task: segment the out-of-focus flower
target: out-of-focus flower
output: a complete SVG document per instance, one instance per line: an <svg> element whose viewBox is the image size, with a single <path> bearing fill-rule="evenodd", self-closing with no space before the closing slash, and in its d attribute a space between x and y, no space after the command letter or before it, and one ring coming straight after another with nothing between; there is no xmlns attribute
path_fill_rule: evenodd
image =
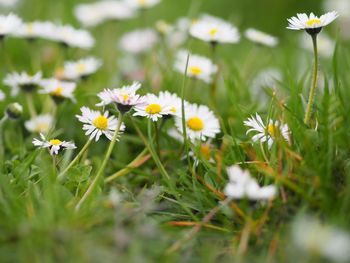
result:
<svg viewBox="0 0 350 263"><path fill-rule="evenodd" d="M62 150L71 149L75 149L76 147L74 143L70 142L62 141L58 139L53 139L47 140L43 134L41 133L40 132L40 136L42 140L39 140L35 138L33 139L32 143L36 146L40 148L48 148L51 155L56 155Z"/></svg>
<svg viewBox="0 0 350 263"><path fill-rule="evenodd" d="M20 118L23 112L23 108L22 105L16 102L9 104L6 108L6 113L9 118L12 119L16 120L16 119Z"/></svg>
<svg viewBox="0 0 350 263"><path fill-rule="evenodd" d="M188 64L187 71L187 75L190 77L200 79L209 84L212 80L212 76L217 72L218 68L210 59L202 56L190 54ZM182 50L178 52L176 56L176 60L174 66L175 70L181 73L184 73L186 69L187 59L189 52L184 50Z"/></svg>
<svg viewBox="0 0 350 263"><path fill-rule="evenodd" d="M17 15L11 13L7 15L0 15L0 40L4 37L10 34L13 34L20 25L21 25L22 21Z"/></svg>
<svg viewBox="0 0 350 263"><path fill-rule="evenodd" d="M350 262L350 235L347 233L339 229L332 226L323 224L318 220L314 218L309 216L299 218L294 222L292 230L292 237L295 245L303 252L308 253L312 256L316 256L323 257L329 260L336 262Z"/></svg>
<svg viewBox="0 0 350 263"><path fill-rule="evenodd" d="M256 43L259 44L271 47L273 47L277 46L278 42L278 38L275 37L253 28L250 28L245 31L245 37L251 41Z"/></svg>
<svg viewBox="0 0 350 263"><path fill-rule="evenodd" d="M3 81L4 84L10 87L11 87L11 94L12 96L16 96L19 92L21 90L27 92L31 92L35 90L40 84L42 80L42 74L43 73L39 72L33 75L30 75L25 72L19 73L15 72L6 75Z"/></svg>
<svg viewBox="0 0 350 263"><path fill-rule="evenodd" d="M267 200L276 196L277 190L275 185L272 185L260 187L256 180L257 179L252 178L248 170L242 170L238 165L234 165L227 168L227 172L229 177L229 182L226 186L224 190L225 195L233 199L239 199L246 198L250 200Z"/></svg>
<svg viewBox="0 0 350 263"><path fill-rule="evenodd" d="M317 46L318 50L318 53L322 56L326 58L330 58L333 54L335 49L335 41L325 34L322 34L318 36ZM312 52L313 52L313 47L312 43L309 38L306 34L302 34L300 37L300 44L303 48Z"/></svg>
<svg viewBox="0 0 350 263"><path fill-rule="evenodd" d="M339 14L338 24L340 29L339 34L345 38L349 39L350 37L350 11L349 13L350 7L350 1L346 0L327 0L323 2L324 4L324 11L329 12L336 9Z"/></svg>
<svg viewBox="0 0 350 263"><path fill-rule="evenodd" d="M150 50L155 46L158 41L158 36L155 30L151 29L143 29L134 31L127 33L122 36L119 42L119 46L123 51L137 55L140 54L144 53Z"/></svg>
<svg viewBox="0 0 350 263"><path fill-rule="evenodd" d="M54 120L53 116L52 116L48 114L42 114L44 115L39 115L25 122L25 127L29 132L36 133L40 133L47 134L52 127L53 125Z"/></svg>
<svg viewBox="0 0 350 263"><path fill-rule="evenodd" d="M131 7L137 9L143 9L150 8L160 3L160 0L125 0L123 1Z"/></svg>
<svg viewBox="0 0 350 263"><path fill-rule="evenodd" d="M128 5L122 1L114 1L107 0L103 1L100 1L92 3L85 4L81 4L76 7L74 11L76 17L84 26L91 27L98 25L106 21L111 20L123 20L131 18L135 16L135 10Z"/></svg>
<svg viewBox="0 0 350 263"><path fill-rule="evenodd" d="M109 140L112 140L114 133L117 128L117 119L113 116L109 116L108 110L103 113L89 109L88 107L83 107L80 109L83 115L76 115L76 116L80 122L84 123L83 128L86 132L85 135L91 136L88 139L98 141L101 135L105 135ZM123 123L120 128L118 133L121 134L125 130L125 126ZM119 140L119 138L116 139Z"/></svg>
<svg viewBox="0 0 350 263"><path fill-rule="evenodd" d="M255 117L251 116L248 120L244 121L244 125L250 128L247 132L247 134L251 132L256 132L256 134L251 138L254 142L258 141L262 142L262 143L267 141L269 147L271 147L275 139L281 137L285 139L288 143L290 140L290 132L287 124L281 124L277 121L269 120L267 125L266 126L257 112Z"/></svg>
<svg viewBox="0 0 350 263"><path fill-rule="evenodd" d="M181 114L181 98L179 98L177 94L173 93L171 93L168 91L161 91L158 96L159 100L163 101L165 104L170 106L171 115L170 113L169 117L176 115L174 116L180 116Z"/></svg>
<svg viewBox="0 0 350 263"><path fill-rule="evenodd" d="M185 111L185 115L186 133L188 138L193 142L200 140L204 141L208 138L215 138L216 134L220 133L220 125L218 120L213 113L208 107L204 105L190 104L186 104ZM176 127L179 132L183 133L182 120L182 116L176 118L175 123Z"/></svg>
<svg viewBox="0 0 350 263"><path fill-rule="evenodd" d="M102 66L102 61L99 59L92 57L86 57L88 58L84 58L77 61L68 61L64 63L64 67L62 72L58 74L58 77L63 79L72 80L77 80L83 78L85 78L94 73Z"/></svg>
<svg viewBox="0 0 350 263"><path fill-rule="evenodd" d="M11 7L15 6L18 2L18 0L0 0L0 6L7 7Z"/></svg>
<svg viewBox="0 0 350 263"><path fill-rule="evenodd" d="M238 29L231 24L219 18L207 15L203 15L199 20L195 21L192 25L190 29L190 35L201 40L215 44L220 43L235 43L239 42L240 38Z"/></svg>
<svg viewBox="0 0 350 263"><path fill-rule="evenodd" d="M53 40L55 37L54 35L56 31L56 26L52 22L46 21L32 21L34 22L30 22L24 23L19 26L14 33L15 36L18 37L30 39L42 38L43 39Z"/></svg>
<svg viewBox="0 0 350 263"><path fill-rule="evenodd" d="M337 12L333 11L325 14L319 17L315 16L312 12L309 16L307 14L303 13L298 13L296 17L294 17L287 19L289 23L288 27L286 28L293 30L306 30L307 34L313 35L317 34L321 31L324 26L326 26L335 20L338 16Z"/></svg>
<svg viewBox="0 0 350 263"><path fill-rule="evenodd" d="M76 29L69 25L63 25L61 26L57 26L54 40L55 40L63 44L68 46L73 47L84 49L91 49L94 45L95 44L95 40L89 32L85 30L80 29Z"/></svg>
<svg viewBox="0 0 350 263"><path fill-rule="evenodd" d="M0 90L0 101L4 101L6 98L6 94L2 91L4 90Z"/></svg>
<svg viewBox="0 0 350 263"><path fill-rule="evenodd" d="M74 96L73 93L75 91L76 87L76 83L72 82L60 81L56 79L46 79L48 80L44 80L40 83L43 88L40 92L40 93L47 94L51 95L51 96L56 103L60 103L61 102L65 99L69 99L75 102Z"/></svg>

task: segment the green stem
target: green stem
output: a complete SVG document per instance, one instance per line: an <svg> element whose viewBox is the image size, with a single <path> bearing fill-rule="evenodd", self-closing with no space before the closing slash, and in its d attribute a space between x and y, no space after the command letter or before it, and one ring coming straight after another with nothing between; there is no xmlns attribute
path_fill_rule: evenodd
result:
<svg viewBox="0 0 350 263"><path fill-rule="evenodd" d="M28 92L27 91L25 95L28 108L31 118L36 117L37 115L33 101L32 94Z"/></svg>
<svg viewBox="0 0 350 263"><path fill-rule="evenodd" d="M312 35L313 46L314 54L314 66L312 83L310 91L309 96L308 102L305 114L304 122L308 127L310 121L311 111L315 94L316 90L317 81L318 69L318 60L317 41L317 34L313 34L315 35Z"/></svg>
<svg viewBox="0 0 350 263"><path fill-rule="evenodd" d="M85 144L78 154L70 163L58 176L58 180L61 181L64 177L64 176L69 169L77 162L87 149L91 143L92 141L92 139L89 139Z"/></svg>
<svg viewBox="0 0 350 263"><path fill-rule="evenodd" d="M155 135L156 141L156 152L160 158L160 147L159 136L159 132L157 122L154 122Z"/></svg>
<svg viewBox="0 0 350 263"><path fill-rule="evenodd" d="M104 171L108 161L114 148L115 143L116 143L120 128L122 124L122 122L123 114L119 112L119 114L115 131L112 139L110 143L105 156L99 170L98 171L94 179L74 209L79 210L81 206L95 189L100 178Z"/></svg>
<svg viewBox="0 0 350 263"><path fill-rule="evenodd" d="M7 114L6 113L0 121L0 163L1 167L3 167L5 151L4 147L3 136L3 124L5 123L8 118Z"/></svg>

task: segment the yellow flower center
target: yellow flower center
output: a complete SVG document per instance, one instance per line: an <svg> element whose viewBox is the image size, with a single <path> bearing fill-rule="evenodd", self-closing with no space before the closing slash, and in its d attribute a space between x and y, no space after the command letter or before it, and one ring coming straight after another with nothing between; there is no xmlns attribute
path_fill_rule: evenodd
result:
<svg viewBox="0 0 350 263"><path fill-rule="evenodd" d="M61 144L63 142L58 139L53 139L48 142L52 145L55 145L56 146Z"/></svg>
<svg viewBox="0 0 350 263"><path fill-rule="evenodd" d="M191 117L193 118L188 119L187 124L188 128L190 128L190 129L195 131L199 131L203 130L204 126L204 124L202 120L200 118L196 117Z"/></svg>
<svg viewBox="0 0 350 263"><path fill-rule="evenodd" d="M203 72L201 68L196 66L191 66L190 68L189 66L189 71L192 75L197 76L199 75Z"/></svg>
<svg viewBox="0 0 350 263"><path fill-rule="evenodd" d="M321 20L319 19L311 19L309 20L305 23L309 26L317 25L321 23Z"/></svg>
<svg viewBox="0 0 350 263"><path fill-rule="evenodd" d="M175 107L171 107L170 111L173 113L176 113L177 111Z"/></svg>
<svg viewBox="0 0 350 263"><path fill-rule="evenodd" d="M148 105L145 109L145 111L149 114L156 114L160 112L161 112L162 109L160 105L158 104L152 104Z"/></svg>
<svg viewBox="0 0 350 263"><path fill-rule="evenodd" d="M79 63L76 67L77 71L80 73L84 72L86 69L86 65L82 63Z"/></svg>
<svg viewBox="0 0 350 263"><path fill-rule="evenodd" d="M58 97L62 96L62 94L63 88L61 87L57 87L51 94L54 96Z"/></svg>
<svg viewBox="0 0 350 263"><path fill-rule="evenodd" d="M146 4L146 0L138 0L138 4L141 6L144 6Z"/></svg>
<svg viewBox="0 0 350 263"><path fill-rule="evenodd" d="M26 28L29 34L32 34L34 31L33 24L32 23L28 23L26 26Z"/></svg>
<svg viewBox="0 0 350 263"><path fill-rule="evenodd" d="M210 37L213 37L211 38L215 37L218 32L218 29L216 28L212 28L209 32Z"/></svg>
<svg viewBox="0 0 350 263"><path fill-rule="evenodd" d="M101 130L106 130L108 127L108 120L105 116L101 115L99 116L92 121L94 122L92 122L95 127Z"/></svg>
<svg viewBox="0 0 350 263"><path fill-rule="evenodd" d="M122 93L121 92L120 97L123 101L124 102L128 100L130 96L128 96L130 95L126 93Z"/></svg>
<svg viewBox="0 0 350 263"><path fill-rule="evenodd" d="M269 124L267 127L267 131L270 136L272 137L276 137L278 135L279 131L279 127L277 127L277 126L273 124Z"/></svg>
<svg viewBox="0 0 350 263"><path fill-rule="evenodd" d="M46 123L38 123L37 126L37 132L44 132L48 130L49 129L49 125Z"/></svg>

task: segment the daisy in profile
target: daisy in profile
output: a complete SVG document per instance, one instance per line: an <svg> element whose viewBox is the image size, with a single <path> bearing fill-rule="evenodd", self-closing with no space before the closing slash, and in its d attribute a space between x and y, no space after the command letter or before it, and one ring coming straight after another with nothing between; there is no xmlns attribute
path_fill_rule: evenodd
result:
<svg viewBox="0 0 350 263"><path fill-rule="evenodd" d="M251 41L258 44L267 46L272 47L278 46L277 45L278 43L278 39L275 37L253 28L250 28L245 31L245 37Z"/></svg>
<svg viewBox="0 0 350 263"><path fill-rule="evenodd" d="M124 86L122 88L116 89L106 89L98 94L98 96L101 100L101 102L95 105L98 106L104 106L113 103L115 103L118 109L122 114L127 112L131 110L132 107L136 106L141 105L145 102L145 98L144 97L137 94L136 93L141 86L142 85L138 82L134 82L133 84Z"/></svg>
<svg viewBox="0 0 350 263"><path fill-rule="evenodd" d="M55 35L55 40L61 43L66 46L74 47L84 49L90 49L94 46L95 42L95 40L89 32L85 30L80 29L76 29L69 25L63 25L61 26L56 26Z"/></svg>
<svg viewBox="0 0 350 263"><path fill-rule="evenodd" d="M137 9L145 9L150 8L160 3L160 0L123 0L131 7Z"/></svg>
<svg viewBox="0 0 350 263"><path fill-rule="evenodd" d="M44 21L32 21L34 22L29 22L21 24L16 30L13 34L17 37L28 39L35 39L40 38L52 40L54 38L55 30L55 26L52 22Z"/></svg>
<svg viewBox="0 0 350 263"><path fill-rule="evenodd" d="M70 142L62 141L58 139L53 139L47 140L43 134L41 132L40 134L41 140L34 138L32 142L34 145L40 148L48 148L51 155L57 155L60 151L68 149L75 149L76 147L74 143Z"/></svg>
<svg viewBox="0 0 350 263"><path fill-rule="evenodd" d="M171 104L167 104L167 101L163 100L160 99L160 98L153 94L147 94L145 97L145 103L141 105L135 107L135 112L132 116L139 116L146 117L150 119L155 122L160 118L164 117L165 116L172 115L173 113Z"/></svg>
<svg viewBox="0 0 350 263"><path fill-rule="evenodd" d="M54 117L48 114L42 114L44 115L39 115L29 120L24 123L25 128L30 132L35 133L40 133L47 134L51 128L52 128L54 123Z"/></svg>
<svg viewBox="0 0 350 263"><path fill-rule="evenodd" d="M288 125L286 124L279 123L278 121L269 120L267 125L265 125L260 116L256 113L256 117L252 116L245 121L244 120L244 125L250 128L247 132L247 134L251 132L255 132L256 134L251 139L255 142L259 141L263 143L267 142L270 149L275 139L282 138L288 142L290 142L290 133Z"/></svg>
<svg viewBox="0 0 350 263"><path fill-rule="evenodd" d="M235 165L227 168L227 172L229 177L229 183L225 186L224 192L226 196L232 199L241 199L245 198L256 201L263 200L268 200L276 196L277 192L277 189L275 185L264 186L262 187L257 183L256 179L252 178L248 170L242 170L239 165Z"/></svg>
<svg viewBox="0 0 350 263"><path fill-rule="evenodd" d="M43 73L39 72L33 75L29 75L28 73L24 72L20 73L14 72L15 73L10 73L6 75L4 80L3 81L4 84L10 87L11 87L11 94L12 96L16 96L19 92L21 90L25 92L31 92L35 90L40 84L42 80L42 74Z"/></svg>
<svg viewBox="0 0 350 263"><path fill-rule="evenodd" d="M123 51L136 55L142 54L149 51L157 44L158 40L158 36L156 31L152 29L148 28L144 29L142 29L126 33L122 36L119 42L119 46Z"/></svg>
<svg viewBox="0 0 350 263"><path fill-rule="evenodd" d="M6 36L10 34L13 34L20 25L21 25L22 21L17 15L11 13L7 15L0 15L0 40L2 39Z"/></svg>
<svg viewBox="0 0 350 263"><path fill-rule="evenodd" d="M208 138L215 138L216 134L220 133L220 125L218 120L213 113L207 106L203 105L191 104L187 104L185 110L185 115L186 133L188 138L193 142L200 140L204 141ZM181 134L183 131L182 120L181 116L175 119L175 123L176 127Z"/></svg>
<svg viewBox="0 0 350 263"><path fill-rule="evenodd" d="M213 44L224 43L235 43L239 42L240 38L238 29L231 24L219 18L207 15L203 15L203 16L193 23L190 29L190 35L196 38Z"/></svg>
<svg viewBox="0 0 350 263"><path fill-rule="evenodd" d="M92 57L86 57L88 58L84 58L77 61L68 61L64 63L64 66L63 71L58 74L58 77L63 79L72 80L76 81L77 80L86 78L97 71L102 65L102 61L99 59Z"/></svg>
<svg viewBox="0 0 350 263"><path fill-rule="evenodd" d="M101 111L96 111L92 110L87 107L83 107L80 109L83 115L76 115L76 116L80 122L84 123L83 128L86 132L85 135L91 136L88 139L97 141L100 139L101 135L105 135L109 140L112 140L114 134L117 126L117 119L113 116L109 116L108 110L103 113L99 112ZM119 131L120 135L125 129L125 125L121 124Z"/></svg>
<svg viewBox="0 0 350 263"><path fill-rule="evenodd" d="M44 80L40 83L43 88L40 92L40 93L47 94L51 95L54 101L58 104L62 102L66 99L69 99L75 102L75 99L73 93L75 91L76 87L76 83L72 82L60 81L56 79L46 79L48 80Z"/></svg>
<svg viewBox="0 0 350 263"><path fill-rule="evenodd" d="M216 73L218 69L217 65L213 64L210 59L202 56L190 54L187 70L187 74L189 77L199 79L207 83L211 83L212 80L212 76ZM185 72L187 61L187 59L189 52L184 50L182 50L177 53L175 62L174 66L175 70L181 73Z"/></svg>

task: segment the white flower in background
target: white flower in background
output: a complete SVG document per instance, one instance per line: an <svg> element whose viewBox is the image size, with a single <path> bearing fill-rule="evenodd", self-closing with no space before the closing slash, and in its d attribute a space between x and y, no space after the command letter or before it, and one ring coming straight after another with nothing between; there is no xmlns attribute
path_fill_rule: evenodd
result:
<svg viewBox="0 0 350 263"><path fill-rule="evenodd" d="M43 80L41 83L42 88L43 88L40 92L40 93L47 94L51 95L52 97L57 103L61 102L65 99L69 99L75 102L75 99L73 93L75 91L76 87L76 83L72 82L61 81L56 79L46 79L48 80Z"/></svg>
<svg viewBox="0 0 350 263"><path fill-rule="evenodd" d="M240 38L238 29L231 24L219 18L207 15L203 15L199 20L195 21L192 25L190 29L190 34L194 37L207 42L214 43L235 43L239 42Z"/></svg>
<svg viewBox="0 0 350 263"><path fill-rule="evenodd" d="M64 68L62 73L59 77L64 79L71 80L76 80L87 77L88 76L96 72L102 65L102 61L99 59L92 57L86 57L88 58L84 58L77 61L68 61L64 63Z"/></svg>
<svg viewBox="0 0 350 263"><path fill-rule="evenodd" d="M47 140L43 134L41 132L40 134L41 140L34 138L32 142L34 145L40 148L48 148L50 152L51 155L56 155L62 150L71 149L75 149L76 147L74 143L70 142L62 141L58 139L54 138L56 139Z"/></svg>
<svg viewBox="0 0 350 263"><path fill-rule="evenodd" d="M328 225L323 224L315 218L309 216L305 216L297 219L294 223L292 229L292 236L294 243L299 249L305 253L309 253L311 257L312 256L320 256L332 261L337 262L350 262L350 235L347 233L335 227Z"/></svg>
<svg viewBox="0 0 350 263"><path fill-rule="evenodd" d="M77 29L76 29L69 25L64 25L60 26L57 26L55 34L56 34L55 39L53 39L64 44L71 47L75 47L83 49L90 49L94 46L95 42L95 40L89 32L85 30Z"/></svg>
<svg viewBox="0 0 350 263"><path fill-rule="evenodd" d="M173 115L177 116L181 116L181 104L182 106L181 98L179 98L177 94L173 93L171 93L168 91L161 91L158 96L159 100L164 102L165 104L170 106L170 108L171 114L168 116L173 116ZM186 102L185 103L186 105Z"/></svg>
<svg viewBox="0 0 350 263"><path fill-rule="evenodd" d="M18 0L0 0L0 6L7 7L11 7L15 6L18 2Z"/></svg>
<svg viewBox="0 0 350 263"><path fill-rule="evenodd" d="M212 76L216 73L218 69L217 65L213 64L211 60L208 58L202 56L190 54L187 70L187 75L190 77L200 79L209 84L212 80ZM176 58L174 65L175 70L181 73L184 73L186 68L187 60L187 59L189 52L184 50L182 50L177 53Z"/></svg>
<svg viewBox="0 0 350 263"><path fill-rule="evenodd" d="M145 100L144 104L135 107L135 112L132 116L140 116L149 118L153 121L155 122L160 118L165 117L163 116L173 115L172 106L171 104L167 104L167 101L164 101L160 99L160 98L153 94L148 94L145 96Z"/></svg>
<svg viewBox="0 0 350 263"><path fill-rule="evenodd" d="M157 44L158 40L158 36L155 30L151 29L143 29L134 31L127 33L122 36L119 42L119 46L123 51L134 54L139 54L144 53L149 51Z"/></svg>
<svg viewBox="0 0 350 263"><path fill-rule="evenodd" d="M248 120L244 121L244 125L250 128L247 132L247 134L251 132L255 132L256 134L251 139L255 142L259 141L263 143L267 141L269 148L271 147L275 139L279 138L280 137L284 138L287 142L290 142L290 133L289 128L287 124L282 124L277 121L269 120L267 125L265 125L260 116L256 112L256 116L251 116Z"/></svg>
<svg viewBox="0 0 350 263"><path fill-rule="evenodd" d="M185 43L188 38L189 34L189 28L191 23L189 19L187 18L179 18L174 24L170 24L162 20L158 21L157 22L155 26L155 27L161 36L162 35L167 45L167 47L174 49L180 46Z"/></svg>
<svg viewBox="0 0 350 263"><path fill-rule="evenodd" d="M268 200L276 196L277 192L277 189L275 185L264 186L262 187L257 183L256 179L252 178L248 170L242 170L239 165L234 165L227 168L227 172L229 177L229 182L226 186L224 190L225 195L233 199L241 199L246 198L250 200L256 200L254 201L263 200Z"/></svg>
<svg viewBox="0 0 350 263"><path fill-rule="evenodd" d="M128 85L121 87L123 88L115 89L106 89L98 94L98 96L101 100L101 102L95 105L98 106L104 106L115 102L119 110L123 113L124 113L130 110L133 106L137 106L141 105L145 102L145 98L144 97L137 94L136 93L141 86L141 84L137 82L132 83L132 85Z"/></svg>
<svg viewBox="0 0 350 263"><path fill-rule="evenodd" d="M82 115L76 115L76 116L80 122L84 123L83 128L86 132L85 135L90 135L89 140L93 140L98 141L101 135L105 135L109 140L112 140L115 131L117 127L117 119L113 116L109 116L108 110L103 113L89 109L88 107L81 107ZM122 124L118 133L122 133L125 129L125 125Z"/></svg>
<svg viewBox="0 0 350 263"><path fill-rule="evenodd" d="M322 34L318 36L317 45L318 50L318 54L326 58L328 58L332 57L335 49L335 41L325 34ZM301 47L309 51L313 52L313 47L312 43L309 38L306 34L301 34L300 39L300 43Z"/></svg>
<svg viewBox="0 0 350 263"><path fill-rule="evenodd" d="M287 29L296 30L306 30L306 32L312 35L317 34L321 31L324 26L326 26L335 20L338 16L337 12L333 11L325 14L319 17L315 16L312 12L309 16L307 14L303 13L298 13L296 17L294 17L287 19L289 23Z"/></svg>
<svg viewBox="0 0 350 263"><path fill-rule="evenodd" d="M54 119L53 116L52 116L48 114L42 114L44 115L39 115L25 122L25 127L29 132L36 133L40 133L47 134L49 131L53 126Z"/></svg>
<svg viewBox="0 0 350 263"><path fill-rule="evenodd" d="M188 138L193 142L200 140L204 141L208 138L215 138L216 134L220 133L220 125L218 120L213 113L208 107L204 105L190 104L186 104L185 111L185 115L186 133ZM175 118L175 125L179 132L183 133L182 121L182 117Z"/></svg>
<svg viewBox="0 0 350 263"><path fill-rule="evenodd" d="M123 1L131 7L137 9L143 9L150 8L160 3L160 0L125 0Z"/></svg>
<svg viewBox="0 0 350 263"><path fill-rule="evenodd" d="M74 13L77 19L85 26L90 27L98 25L106 21L111 20L123 20L131 18L135 16L135 10L128 5L124 2L120 1L113 1L107 0L105 1L100 1L92 3L84 4L79 5L75 8Z"/></svg>
<svg viewBox="0 0 350 263"><path fill-rule="evenodd" d="M245 37L251 41L254 42L258 44L265 45L270 47L274 47L278 45L278 38L275 37L253 28L250 28L245 31Z"/></svg>
<svg viewBox="0 0 350 263"><path fill-rule="evenodd" d="M12 96L16 96L19 92L21 90L27 92L31 92L37 88L40 84L42 80L42 74L43 73L39 72L33 75L30 75L25 72L20 73L14 72L15 73L10 73L6 75L3 81L4 84L10 87L11 87L11 94Z"/></svg>
<svg viewBox="0 0 350 263"><path fill-rule="evenodd" d="M7 15L0 15L0 39L6 36L6 35L13 34L16 30L21 24L22 22L20 18L16 15L11 13Z"/></svg>
<svg viewBox="0 0 350 263"><path fill-rule="evenodd" d="M52 22L46 21L34 21L32 22L22 23L16 30L14 33L15 36L18 37L30 39L42 38L45 39L52 40L55 38L56 26Z"/></svg>
<svg viewBox="0 0 350 263"><path fill-rule="evenodd" d="M0 89L0 101L4 101L6 99L6 95L3 91L3 90Z"/></svg>

